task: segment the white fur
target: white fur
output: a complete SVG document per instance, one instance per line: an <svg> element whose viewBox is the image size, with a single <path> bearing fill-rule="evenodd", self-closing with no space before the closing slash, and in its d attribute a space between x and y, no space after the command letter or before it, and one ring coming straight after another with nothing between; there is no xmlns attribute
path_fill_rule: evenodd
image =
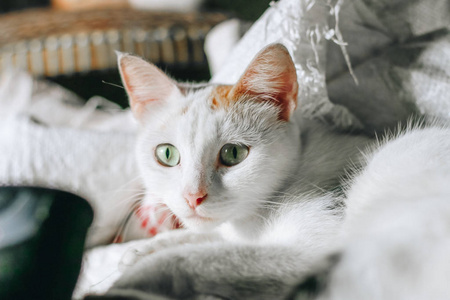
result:
<svg viewBox="0 0 450 300"><path fill-rule="evenodd" d="M450 273L450 265L448 257L450 250L450 129L434 126L430 128L411 130L384 144L368 158L368 165L354 181L348 193L348 206L345 224L345 245L341 259L332 274L328 290L320 299L346 300L359 299L381 299L385 300L404 299L449 299L448 277Z"/></svg>

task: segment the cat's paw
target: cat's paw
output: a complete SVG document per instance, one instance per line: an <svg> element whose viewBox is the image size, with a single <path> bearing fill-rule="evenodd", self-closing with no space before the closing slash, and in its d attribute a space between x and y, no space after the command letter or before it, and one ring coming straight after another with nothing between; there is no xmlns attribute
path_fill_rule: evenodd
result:
<svg viewBox="0 0 450 300"><path fill-rule="evenodd" d="M119 264L119 270L123 271L134 265L143 258L156 252L162 251L169 248L187 244L199 244L204 242L208 242L220 240L221 238L218 234L213 232L209 233L195 233L185 229L178 229L180 230L171 231L160 234L155 237L128 249L124 254Z"/></svg>
<svg viewBox="0 0 450 300"><path fill-rule="evenodd" d="M213 242L199 245L191 244L160 251L152 255L144 257L139 263L130 268L118 279L107 293L107 295L121 294L126 291L132 291L137 295L142 295L142 299L154 299L152 295L160 295L172 299L239 299L276 300L287 299L294 287L297 280L301 280L306 272L311 272L302 259L292 265L293 257L298 258L300 251L285 248L287 247L275 248L280 250L271 251L274 247L226 243L227 242ZM147 293L152 296L147 297Z"/></svg>
<svg viewBox="0 0 450 300"><path fill-rule="evenodd" d="M170 243L164 239L158 238L160 239L154 238L146 241L145 243L137 245L128 249L123 255L119 263L119 270L123 272L125 270L134 265L138 262L143 258L151 254L166 248L170 247Z"/></svg>
<svg viewBox="0 0 450 300"><path fill-rule="evenodd" d="M153 245L150 241L146 244L140 245L139 246L128 249L123 255L119 263L119 270L122 272L130 267L134 265L140 260L146 256L151 254L157 251L158 247L155 248Z"/></svg>
<svg viewBox="0 0 450 300"><path fill-rule="evenodd" d="M158 252L148 256L144 255L139 258L139 262L127 269L119 279L115 282L113 287L105 294L109 296L121 295L125 292L140 295L146 295L145 299L153 299L152 295L157 295L164 299L209 299L207 298L195 297L197 293L193 291L190 284L191 278L191 268L189 265L189 257L192 249L195 249L195 245L187 245L179 248L173 248ZM156 296L155 299L161 299ZM132 259L136 258L131 255Z"/></svg>

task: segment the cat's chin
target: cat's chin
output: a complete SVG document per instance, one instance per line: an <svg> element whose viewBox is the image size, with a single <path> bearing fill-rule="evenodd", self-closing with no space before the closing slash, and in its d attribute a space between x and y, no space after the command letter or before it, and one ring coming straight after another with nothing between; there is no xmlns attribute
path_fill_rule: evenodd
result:
<svg viewBox="0 0 450 300"><path fill-rule="evenodd" d="M205 231L213 229L222 223L222 221L220 220L202 216L196 215L191 215L193 216L186 217L182 219L183 223L187 228L200 231Z"/></svg>

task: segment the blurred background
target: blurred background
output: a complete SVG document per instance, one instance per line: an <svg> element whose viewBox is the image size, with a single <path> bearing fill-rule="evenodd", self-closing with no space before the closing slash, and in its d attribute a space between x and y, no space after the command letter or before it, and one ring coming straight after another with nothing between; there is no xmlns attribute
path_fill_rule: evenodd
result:
<svg viewBox="0 0 450 300"><path fill-rule="evenodd" d="M249 24L256 20L269 6L270 0L232 1L228 0L110 0L2 0L0 4L0 71L12 66L25 70L37 77L51 80L73 91L84 100L96 95L100 95L125 107L127 103L125 95L116 88L101 81L120 84L114 50L137 54L156 64L177 80L188 81L205 81L211 77L203 48L205 35L217 24L231 18L237 18Z"/></svg>

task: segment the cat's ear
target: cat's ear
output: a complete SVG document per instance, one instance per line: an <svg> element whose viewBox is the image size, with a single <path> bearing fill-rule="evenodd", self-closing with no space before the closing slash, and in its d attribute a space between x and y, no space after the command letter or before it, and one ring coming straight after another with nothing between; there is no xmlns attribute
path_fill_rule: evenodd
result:
<svg viewBox="0 0 450 300"><path fill-rule="evenodd" d="M295 65L287 49L282 44L271 44L259 52L247 68L238 82L231 91L235 99L244 96L255 97L264 101L271 101L276 105L280 107L280 119L288 121L297 104L298 85Z"/></svg>
<svg viewBox="0 0 450 300"><path fill-rule="evenodd" d="M118 52L118 64L120 73L124 87L128 95L131 109L134 115L138 120L142 121L144 113L164 104L170 98L181 94L175 82L166 75L158 68L152 64L138 57L131 55Z"/></svg>

